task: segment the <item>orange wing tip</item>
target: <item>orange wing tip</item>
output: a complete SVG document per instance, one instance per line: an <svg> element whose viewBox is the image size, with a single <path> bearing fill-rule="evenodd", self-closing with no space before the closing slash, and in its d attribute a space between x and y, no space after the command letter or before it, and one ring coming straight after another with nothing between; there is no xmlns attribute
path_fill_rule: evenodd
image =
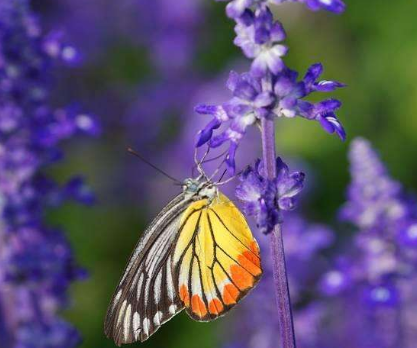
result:
<svg viewBox="0 0 417 348"><path fill-rule="evenodd" d="M209 310L210 314L217 315L218 315L223 312L224 308L224 307L220 300L216 298L212 300L211 300L209 304Z"/></svg>
<svg viewBox="0 0 417 348"><path fill-rule="evenodd" d="M185 285L181 285L179 293L179 296L182 302L188 307L190 303L190 300L189 293L186 286Z"/></svg>
<svg viewBox="0 0 417 348"><path fill-rule="evenodd" d="M260 261L260 258L255 255L251 252L249 251L245 251L240 255L238 256L238 260L239 264L243 267L254 276L258 276L262 273Z"/></svg>
<svg viewBox="0 0 417 348"><path fill-rule="evenodd" d="M208 313L207 310L205 303L204 303L199 295L193 295L191 299L191 309L194 314L201 318L205 317L207 314Z"/></svg>
<svg viewBox="0 0 417 348"><path fill-rule="evenodd" d="M249 247L252 252L259 257L259 247L256 241L254 240L250 243Z"/></svg>
<svg viewBox="0 0 417 348"><path fill-rule="evenodd" d="M243 291L254 286L255 280L255 278L247 271L239 265L234 265L230 267L232 282L242 291Z"/></svg>
<svg viewBox="0 0 417 348"><path fill-rule="evenodd" d="M236 304L239 296L239 290L232 284L228 284L224 286L224 287L222 295L223 302L227 305L229 305Z"/></svg>

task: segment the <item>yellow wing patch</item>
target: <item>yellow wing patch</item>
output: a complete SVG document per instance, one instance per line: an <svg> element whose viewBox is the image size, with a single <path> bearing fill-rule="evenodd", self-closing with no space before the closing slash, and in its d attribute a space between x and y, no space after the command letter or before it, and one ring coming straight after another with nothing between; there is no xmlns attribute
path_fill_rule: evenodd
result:
<svg viewBox="0 0 417 348"><path fill-rule="evenodd" d="M248 291L254 287L262 273L259 250L258 246L243 215L225 195L221 194L210 203L206 199L195 202L189 206L182 216L179 234L174 253L173 260L180 298L186 308L187 313L193 318L200 321L212 320L222 315L232 308Z"/></svg>

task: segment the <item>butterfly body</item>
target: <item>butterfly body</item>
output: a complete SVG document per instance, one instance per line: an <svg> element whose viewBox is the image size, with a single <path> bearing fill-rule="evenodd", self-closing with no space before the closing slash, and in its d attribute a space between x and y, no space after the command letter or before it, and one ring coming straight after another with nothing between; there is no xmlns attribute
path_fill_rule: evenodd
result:
<svg viewBox="0 0 417 348"><path fill-rule="evenodd" d="M230 200L219 191L215 184L197 179L188 179L184 181L183 192L173 199L158 215L149 226L136 246L113 298L108 310L105 323L105 332L108 337L113 338L117 345L146 340L165 322L185 308L187 313L194 319L200 321L210 321L226 313L256 284L262 273L258 246L242 214Z"/></svg>

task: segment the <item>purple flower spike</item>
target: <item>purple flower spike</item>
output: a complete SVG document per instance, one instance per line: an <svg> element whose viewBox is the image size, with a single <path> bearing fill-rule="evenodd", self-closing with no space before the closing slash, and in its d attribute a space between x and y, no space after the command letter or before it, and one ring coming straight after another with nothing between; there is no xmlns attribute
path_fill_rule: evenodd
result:
<svg viewBox="0 0 417 348"><path fill-rule="evenodd" d="M338 308L352 309L352 318L348 315L335 334L340 337L352 339L355 347L365 345L387 347L391 345L397 347L404 347L408 345L401 334L412 328L415 321L415 316L403 315L403 309L415 302L416 247L417 235L416 202L405 195L400 184L392 179L383 163L369 141L358 137L351 143L349 156L352 181L348 189L347 201L340 211L340 219L350 223L350 227L355 233L351 243L347 243L348 247L343 256L336 259L334 268L326 273L322 279L320 286L322 294L330 296ZM389 328L392 333L384 337L382 333ZM333 313L335 319L340 313Z"/></svg>
<svg viewBox="0 0 417 348"><path fill-rule="evenodd" d="M59 206L70 198L87 204L93 203L93 194L80 178L71 179L67 185L62 186L44 174L52 164L63 158L63 153L60 147L61 140L69 139L79 134L97 135L101 130L95 117L81 112L74 106L53 109L50 104L52 69L57 61L71 66L79 61L79 53L73 47L63 43L63 34L56 31L45 37L40 27L36 16L31 11L29 0L0 1L0 135L1 141L0 162L0 209L1 217L0 240L0 322L7 326L7 332L0 331L0 346L25 348L30 347L73 348L79 344L80 338L75 328L58 316L68 305L68 289L72 282L82 279L83 275L76 263L72 250L62 231L47 226L44 220L46 208Z"/></svg>
<svg viewBox="0 0 417 348"><path fill-rule="evenodd" d="M277 178L273 180L266 180L262 173L262 163L258 160L254 167L248 167L244 173L240 177L241 183L236 189L236 197L244 202L244 210L248 215L252 215L256 217L257 224L261 231L266 234L271 232L275 225L282 222L281 210L288 211L295 209L296 197L302 191L305 174L298 172L290 173L287 165L279 158L277 158Z"/></svg>
<svg viewBox="0 0 417 348"><path fill-rule="evenodd" d="M229 101L219 106L227 115L227 120L223 121L213 113L203 111L214 117L198 135L197 146L207 142L210 147L218 147L228 142L230 147L225 160L230 174L235 172L235 153L249 126L256 125L261 131L264 169L259 160L254 167L250 167L240 176L241 182L236 189L236 196L243 201L244 210L249 215L254 215L259 229L264 233L271 233L271 244L275 290L279 315L280 342L275 341L271 346L278 344L285 348L293 348L297 346L294 330L283 241L283 229L278 225L283 221L281 212L294 209L297 197L303 187L304 173L290 173L287 166L276 156L275 143L275 120L280 117L301 117L319 122L326 132L337 134L344 141L346 134L335 112L342 104L337 100L329 99L316 103L303 100L314 92L330 92L345 85L336 81L318 80L323 72L322 64L315 64L310 67L303 79L298 80L298 73L288 68L282 59L289 49L280 43L287 37L281 22L275 20L268 5L289 2L305 3L312 10L324 9L338 13L344 9L344 3L340 0L231 0L227 6L227 13L236 23L235 29L236 37L234 41L235 45L241 48L245 56L252 60L249 73L239 74L232 72L229 77L227 85L233 96ZM216 129L222 127L220 134L214 134ZM275 338L277 331L272 331Z"/></svg>

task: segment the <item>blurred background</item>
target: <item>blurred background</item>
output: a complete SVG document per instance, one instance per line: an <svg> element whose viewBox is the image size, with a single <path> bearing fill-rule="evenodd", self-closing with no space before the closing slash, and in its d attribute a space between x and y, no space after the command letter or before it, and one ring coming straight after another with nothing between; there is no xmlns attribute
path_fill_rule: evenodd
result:
<svg viewBox="0 0 417 348"><path fill-rule="evenodd" d="M84 175L97 196L97 203L90 208L68 204L46 216L51 224L65 227L77 260L91 274L88 279L71 286L71 305L62 315L79 329L84 337L83 348L116 346L103 335L103 322L107 306L128 258L144 227L178 190L169 181L126 152L128 146L135 148L155 164L179 179L191 176L194 135L209 119L193 113L196 103L220 103L230 96L224 86L229 70L246 71L249 63L232 43L234 37L233 24L224 14L224 4L207 0L119 0L32 0L32 8L39 16L44 31L61 29L67 39L81 53L81 63L74 67L54 70L55 86L52 96L54 106L75 101L102 121L102 135L95 139L78 139L65 143L66 160L51 169L51 175L62 181L74 172ZM324 79L343 81L348 87L333 94L345 104L338 115L348 134L346 144L324 133L318 124L299 119L277 121L277 147L279 154L288 160L293 169L303 169L307 175L307 188L302 196L300 211L305 219L329 226L334 231L335 239L324 253L324 259L333 253L332 249L349 240L346 230L337 223L337 213L346 198L346 188L350 181L347 156L349 140L359 135L368 138L378 150L392 175L412 192L417 192L417 152L417 118L414 114L417 95L417 23L415 16L417 5L412 1L349 0L346 13L338 16L325 12L313 13L300 4L287 4L276 9L277 18L282 21L287 31L290 51L286 58L287 65L299 71L305 71L311 63L322 62L325 68ZM196 323L181 313L166 325L142 347L221 347L234 340L234 316L240 315L237 309L231 316L209 324ZM259 157L260 140L256 133L249 135L239 152L238 164L245 165ZM256 235L262 245L268 250L267 236ZM288 244L294 248L305 239L301 238Z"/></svg>

